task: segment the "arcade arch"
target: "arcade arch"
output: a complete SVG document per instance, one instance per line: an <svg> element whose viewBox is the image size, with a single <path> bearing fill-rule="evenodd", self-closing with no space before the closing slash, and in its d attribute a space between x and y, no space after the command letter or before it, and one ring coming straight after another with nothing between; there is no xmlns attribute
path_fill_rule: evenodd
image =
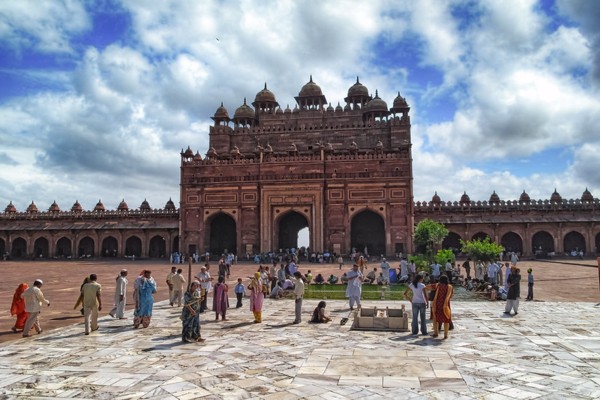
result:
<svg viewBox="0 0 600 400"><path fill-rule="evenodd" d="M12 245L11 257L14 258L23 258L27 257L27 244L24 238L19 237L13 240Z"/></svg>
<svg viewBox="0 0 600 400"><path fill-rule="evenodd" d="M104 238L102 242L102 256L105 257L116 257L118 254L118 243L117 239L112 236L107 236L109 237Z"/></svg>
<svg viewBox="0 0 600 400"><path fill-rule="evenodd" d="M213 216L206 225L205 242L211 254L216 255L222 255L225 251L237 253L237 239L236 222L232 217L225 213L221 212Z"/></svg>
<svg viewBox="0 0 600 400"><path fill-rule="evenodd" d="M93 257L94 255L94 250L95 244L94 240L90 237L86 236L79 241L78 250L77 254L79 258L84 258Z"/></svg>
<svg viewBox="0 0 600 400"><path fill-rule="evenodd" d="M126 240L125 245L125 251L124 255L126 256L130 256L141 257L142 253L142 242L140 238L136 236L131 236Z"/></svg>
<svg viewBox="0 0 600 400"><path fill-rule="evenodd" d="M351 247L359 251L364 253L366 248L368 254L377 256L386 254L385 239L385 226L384 219L378 214L370 210L364 210L354 215L351 221Z"/></svg>
<svg viewBox="0 0 600 400"><path fill-rule="evenodd" d="M48 240L44 237L40 237L34 241L34 257L37 258L48 258L49 252L49 244Z"/></svg>
<svg viewBox="0 0 600 400"><path fill-rule="evenodd" d="M0 257L3 257L5 255L6 251L6 245L4 239L1 239L0 237Z"/></svg>
<svg viewBox="0 0 600 400"><path fill-rule="evenodd" d="M444 239L442 243L442 249L451 249L455 251L460 251L461 247L460 240L461 240L461 236L454 232L449 232L449 233Z"/></svg>
<svg viewBox="0 0 600 400"><path fill-rule="evenodd" d="M477 232L472 236L472 240L485 240L486 238L490 238L490 237L487 233L483 232Z"/></svg>
<svg viewBox="0 0 600 400"><path fill-rule="evenodd" d="M555 253L554 239L552 235L545 231L539 231L532 236L532 247L534 255L544 255L548 253Z"/></svg>
<svg viewBox="0 0 600 400"><path fill-rule="evenodd" d="M293 248L298 249L298 234L302 229L309 228L309 224L307 218L303 215L295 211L291 211L279 217L276 221L275 231L277 235L277 243L276 248L283 249L289 249ZM309 244L310 242L310 230L309 232Z"/></svg>
<svg viewBox="0 0 600 400"><path fill-rule="evenodd" d="M502 236L500 244L504 247L506 253L512 252L523 254L523 242L521 237L517 234L513 232L508 232Z"/></svg>
<svg viewBox="0 0 600 400"><path fill-rule="evenodd" d="M596 254L600 254L600 233L598 233L595 238L595 248Z"/></svg>
<svg viewBox="0 0 600 400"><path fill-rule="evenodd" d="M70 258L72 254L71 252L72 247L72 243L70 239L66 237L61 237L58 241L56 245L55 254L56 257L63 258Z"/></svg>
<svg viewBox="0 0 600 400"><path fill-rule="evenodd" d="M149 246L149 257L156 258L160 258L165 257L166 253L166 240L163 236L156 235L150 239Z"/></svg>
<svg viewBox="0 0 600 400"><path fill-rule="evenodd" d="M575 231L571 231L565 235L563 242L563 248L565 253L569 253L574 250L577 251L583 251L583 253L586 253L586 246L585 239L581 233Z"/></svg>

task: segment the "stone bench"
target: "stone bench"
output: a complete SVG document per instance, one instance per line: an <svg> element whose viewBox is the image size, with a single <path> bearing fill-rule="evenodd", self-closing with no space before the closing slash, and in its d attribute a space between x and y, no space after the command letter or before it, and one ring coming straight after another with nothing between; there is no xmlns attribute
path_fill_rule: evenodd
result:
<svg viewBox="0 0 600 400"><path fill-rule="evenodd" d="M385 309L371 308L361 308L355 315L351 330L364 330L387 331L408 331L408 316L403 305L401 309L391 309L387 306Z"/></svg>

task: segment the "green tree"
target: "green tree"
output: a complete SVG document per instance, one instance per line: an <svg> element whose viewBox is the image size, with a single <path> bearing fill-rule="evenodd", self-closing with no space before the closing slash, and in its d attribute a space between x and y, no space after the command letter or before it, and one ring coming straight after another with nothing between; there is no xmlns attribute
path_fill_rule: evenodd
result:
<svg viewBox="0 0 600 400"><path fill-rule="evenodd" d="M444 266L447 261L451 259L451 262L455 262L455 256L454 252L450 249L439 249L435 257L435 261L439 264L443 266Z"/></svg>
<svg viewBox="0 0 600 400"><path fill-rule="evenodd" d="M433 262L434 255L437 249L441 246L442 242L449 232L447 228L442 224L430 219L425 219L417 224L414 235L414 241L418 252L425 254L430 262Z"/></svg>
<svg viewBox="0 0 600 400"><path fill-rule="evenodd" d="M490 261L498 259L500 253L504 251L504 247L499 244L492 242L490 238L486 236L486 238L482 240L480 239L468 241L460 240L462 252L472 259L478 261Z"/></svg>

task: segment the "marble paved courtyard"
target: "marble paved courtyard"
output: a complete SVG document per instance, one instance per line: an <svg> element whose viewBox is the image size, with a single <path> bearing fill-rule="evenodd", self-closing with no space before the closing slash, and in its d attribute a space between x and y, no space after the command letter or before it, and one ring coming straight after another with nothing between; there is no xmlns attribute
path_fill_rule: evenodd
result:
<svg viewBox="0 0 600 400"><path fill-rule="evenodd" d="M84 337L82 323L0 345L0 398L157 399L294 399L417 398L480 399L587 399L600 397L600 308L591 303L522 302L518 317L503 316L503 302L453 302L455 329L448 340L434 339L429 336L392 332L350 331L352 319L342 327L339 320L348 315L345 301L329 301L327 309L333 319L332 323L320 325L307 324L291 325L294 303L286 300L266 300L262 324L253 324L246 300L243 309L230 309L229 321L215 322L213 313L202 314L204 344L181 343L179 312L164 302L155 305L155 314L149 329L132 330L131 320L116 320L102 316L99 331ZM317 301L304 301L304 318L306 322ZM363 306L398 306L397 302L365 302Z"/></svg>

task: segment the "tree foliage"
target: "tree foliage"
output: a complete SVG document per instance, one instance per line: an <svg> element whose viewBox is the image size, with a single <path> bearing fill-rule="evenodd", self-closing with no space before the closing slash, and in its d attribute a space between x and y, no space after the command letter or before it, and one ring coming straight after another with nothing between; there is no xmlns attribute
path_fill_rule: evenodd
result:
<svg viewBox="0 0 600 400"><path fill-rule="evenodd" d="M504 247L497 243L491 241L490 237L486 237L484 240L479 239L468 241L460 241L462 247L461 249L464 254L476 261L492 261L498 258L500 253L504 251Z"/></svg>
<svg viewBox="0 0 600 400"><path fill-rule="evenodd" d="M414 236L414 242L417 248L422 252L427 255L430 261L432 261L436 250L440 245L449 232L447 228L442 224L430 219L424 219L416 225Z"/></svg>
<svg viewBox="0 0 600 400"><path fill-rule="evenodd" d="M450 249L439 249L435 257L435 261L439 264L443 266L449 259L451 263L455 261L455 256L454 252Z"/></svg>

